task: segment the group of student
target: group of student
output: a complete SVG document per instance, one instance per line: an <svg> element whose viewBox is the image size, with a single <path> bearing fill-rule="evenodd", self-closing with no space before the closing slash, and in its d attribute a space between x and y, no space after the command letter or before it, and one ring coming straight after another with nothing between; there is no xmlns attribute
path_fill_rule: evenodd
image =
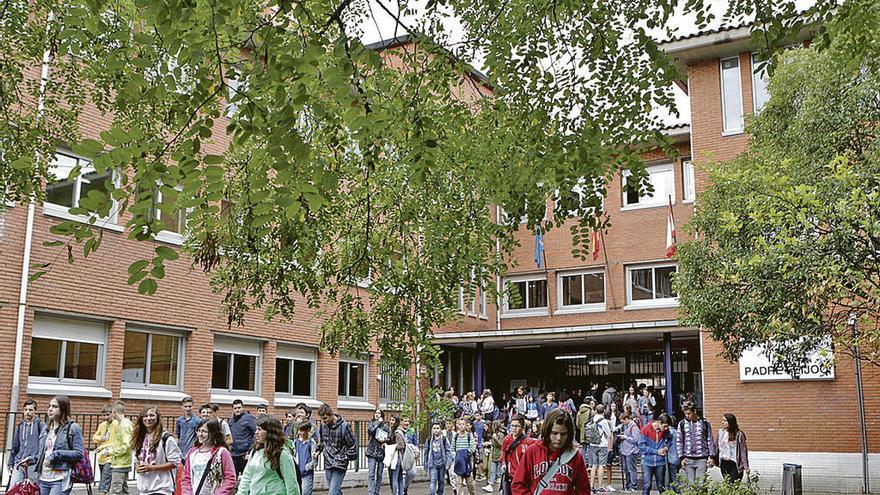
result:
<svg viewBox="0 0 880 495"><path fill-rule="evenodd" d="M155 406L145 406L133 422L126 417L125 403L117 401L102 408L102 420L92 437L100 470L98 489L102 494L123 495L128 493L128 479L133 464L139 495L260 495L264 494L311 495L316 459L322 453L330 495L339 495L348 464L357 454L356 440L349 424L324 403L318 411L320 427L310 420L311 409L301 403L287 416L285 424L267 413L267 406L260 406L256 417L245 411L241 400L233 401L233 414L227 421L217 417L219 405L207 403L200 408L198 418L193 412L193 400L187 396L181 402L183 413L176 421L173 433L165 430L160 409ZM36 415L37 403L31 399L23 404L24 418L16 428L8 462L11 473L10 486L29 480L37 484L41 495L65 495L71 492L77 468L88 459L82 428L72 420L70 399L60 394L49 401L45 423Z"/></svg>

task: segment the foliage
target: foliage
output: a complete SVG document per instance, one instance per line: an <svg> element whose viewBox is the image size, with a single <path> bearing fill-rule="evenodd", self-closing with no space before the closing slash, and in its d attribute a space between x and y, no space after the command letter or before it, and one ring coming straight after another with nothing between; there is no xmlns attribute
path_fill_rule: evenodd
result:
<svg viewBox="0 0 880 495"><path fill-rule="evenodd" d="M418 13L416 24L397 28L416 42L379 53L360 44L361 28L385 2L360 0L8 0L0 13L0 150L3 154L0 190L14 201L43 201L45 182L58 180L48 168L58 142L93 160L97 173L111 172L119 180L89 192L72 211L88 222L65 221L51 228L59 251L81 246L84 257L102 244L99 226L109 215L125 219L129 238L151 240L167 225L161 219L186 213L186 252L222 295L230 324L240 324L247 313L259 307L267 317L291 318L297 311L321 312L324 349L361 352L376 342L384 357L410 363L415 349L431 359L431 330L453 317L458 285L492 287L493 276L506 270L520 215L528 216L527 228L558 226L575 210L582 218L574 237L586 244L589 231L608 226L600 207L604 184L624 168L635 169L629 187L646 186L638 154L650 143L664 142L653 108L672 107L671 81L678 75L651 35L671 35L670 16L684 10L702 27L712 18L702 0L635 0L600 2L431 0L419 13L398 2L403 11ZM829 15L836 2L820 0L807 16L791 18L794 1L762 2L730 1L729 16L755 15L763 21L762 45L770 51L803 23ZM157 249L153 258L135 261L129 268L129 283L152 295L177 254ZM439 27L453 17L464 27L464 39L455 49ZM479 54L490 75L488 85L467 73ZM101 113L99 135L84 132L84 119ZM39 277L52 267L39 261L31 277ZM504 222L493 221L496 205L508 213ZM545 221L545 199L558 198ZM46 84L40 84L39 69L47 69ZM567 192L584 184L582 195Z"/></svg>
<svg viewBox="0 0 880 495"><path fill-rule="evenodd" d="M864 356L878 363L880 307L880 158L877 139L880 123L880 74L872 63L859 64L832 43L830 50L800 49L784 52L769 85L771 98L759 116L747 127L752 136L748 152L729 163L709 165L710 188L700 196L700 205L691 223L697 239L679 248L679 272L675 282L683 315L688 323L702 326L724 345L724 356L735 361L744 349L766 344L770 354L794 374L811 352L827 346L829 337L837 352L849 353L858 343ZM851 315L856 315L860 334L855 341L847 322Z"/></svg>
<svg viewBox="0 0 880 495"><path fill-rule="evenodd" d="M679 474L679 481L680 487L678 491L668 490L664 491L664 495L758 495L758 476L751 476L746 480L739 482L730 483L725 481L716 480L706 477L701 481L694 483L688 483L683 474Z"/></svg>

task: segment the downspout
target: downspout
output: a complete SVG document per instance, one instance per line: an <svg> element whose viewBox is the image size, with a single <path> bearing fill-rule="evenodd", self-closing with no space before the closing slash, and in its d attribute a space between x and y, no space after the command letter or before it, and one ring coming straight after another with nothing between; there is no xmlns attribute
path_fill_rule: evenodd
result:
<svg viewBox="0 0 880 495"><path fill-rule="evenodd" d="M501 332L501 316L500 318L502 299L502 294L504 289L501 285L502 282L500 274L496 274L496 286L497 290L496 299L496 332ZM496 205L496 223L500 221L501 215L501 207ZM495 246L496 254L497 256L500 252L500 240L496 238Z"/></svg>
<svg viewBox="0 0 880 495"><path fill-rule="evenodd" d="M28 205L21 275L20 289L16 327L16 339L10 403L10 411L13 421L9 421L10 433L14 427L14 417L17 412L19 400L21 380L24 328L27 304L27 293L29 285L29 271L34 225L36 202L32 195ZM48 38L54 15L50 12L47 18L46 34L47 40L47 47L43 54L41 69L41 76L37 110L37 123L44 119L45 107L45 95L49 72L49 65L51 58L51 48L48 42ZM11 443L12 435L9 434L7 437Z"/></svg>

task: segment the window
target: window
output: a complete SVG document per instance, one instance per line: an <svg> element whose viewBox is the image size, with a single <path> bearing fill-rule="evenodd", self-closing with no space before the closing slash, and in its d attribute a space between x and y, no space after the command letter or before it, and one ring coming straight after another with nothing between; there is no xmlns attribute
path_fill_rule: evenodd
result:
<svg viewBox="0 0 880 495"><path fill-rule="evenodd" d="M126 330L123 354L122 381L127 386L131 385L152 386L162 386L179 389L180 385L179 375L180 371L182 338L177 335L153 332L145 330Z"/></svg>
<svg viewBox="0 0 880 495"><path fill-rule="evenodd" d="M399 404L406 402L408 395L408 370L389 363L380 364L379 370L380 374L380 402Z"/></svg>
<svg viewBox="0 0 880 495"><path fill-rule="evenodd" d="M177 204L179 196L180 189L166 185L160 185L157 189L154 198L154 206L153 211L156 220L160 221L163 225L163 231L180 235L184 234L186 226L186 214L187 212L185 208L178 208Z"/></svg>
<svg viewBox="0 0 880 495"><path fill-rule="evenodd" d="M514 277L505 281L505 289L503 309L506 314L546 314L547 302L547 280L543 276L539 278L532 276L530 277Z"/></svg>
<svg viewBox="0 0 880 495"><path fill-rule="evenodd" d="M106 340L106 323L51 317L37 316L34 320L29 375L34 381L79 384L88 384L99 385L103 378L104 347Z"/></svg>
<svg viewBox="0 0 880 495"><path fill-rule="evenodd" d="M275 394L280 395L310 398L315 397L315 380L316 354L313 349L309 349L279 345L276 353L275 386Z"/></svg>
<svg viewBox="0 0 880 495"><path fill-rule="evenodd" d="M368 365L366 361L349 358L341 357L338 366L338 394L340 398L366 401L367 397L367 389Z"/></svg>
<svg viewBox="0 0 880 495"><path fill-rule="evenodd" d="M586 271L582 272L563 273L558 276L559 296L558 306L560 310L604 310L605 304L605 283L603 271Z"/></svg>
<svg viewBox="0 0 880 495"><path fill-rule="evenodd" d="M463 287L459 285L458 292L458 312L461 314L466 314L466 305L464 291Z"/></svg>
<svg viewBox="0 0 880 495"><path fill-rule="evenodd" d="M677 304L677 296L672 287L672 276L677 270L677 266L673 264L664 264L649 266L627 267L627 304L631 306L672 305Z"/></svg>
<svg viewBox="0 0 880 495"><path fill-rule="evenodd" d="M690 158L684 158L682 161L682 186L684 201L695 201L695 177L693 164Z"/></svg>
<svg viewBox="0 0 880 495"><path fill-rule="evenodd" d="M241 339L218 337L215 341L212 371L212 389L222 392L232 392L249 394L253 395L258 392L260 362L262 346L260 342Z"/></svg>
<svg viewBox="0 0 880 495"><path fill-rule="evenodd" d="M563 195L556 191L554 201L564 207L568 208L567 213L567 217L577 217L592 216L603 210L604 206L604 197L603 192L606 185L604 178L593 178L592 183L588 186L586 178L581 177L568 195Z"/></svg>
<svg viewBox="0 0 880 495"><path fill-rule="evenodd" d="M478 311L480 317L487 317L487 292L485 286L481 286L479 290L479 300Z"/></svg>
<svg viewBox="0 0 880 495"><path fill-rule="evenodd" d="M674 168L673 163L666 163L655 165L647 166L646 171L648 175L648 179L654 191L649 194L646 189L624 188L623 193L623 206L633 208L660 206L666 206L671 198L673 203L675 202L675 191ZM625 170L623 174L623 182L625 186L629 178L632 175L630 170Z"/></svg>
<svg viewBox="0 0 880 495"><path fill-rule="evenodd" d="M741 77L738 57L732 57L720 60L721 72L721 85L723 128L723 133L737 133L743 131L743 116L741 82Z"/></svg>
<svg viewBox="0 0 880 495"><path fill-rule="evenodd" d="M766 59L763 59L756 54L751 54L752 75L753 105L755 114L758 115L770 97L768 90L768 82L769 78L766 66Z"/></svg>
<svg viewBox="0 0 880 495"><path fill-rule="evenodd" d="M50 178L46 186L46 197L45 201L48 207L65 210L78 207L82 198L87 197L89 192L93 190L101 192L109 196L108 189L112 180L112 173L108 171L99 175L89 160L57 151L54 162L49 166ZM76 173L75 177L70 177L71 173ZM110 221L116 221L111 216Z"/></svg>

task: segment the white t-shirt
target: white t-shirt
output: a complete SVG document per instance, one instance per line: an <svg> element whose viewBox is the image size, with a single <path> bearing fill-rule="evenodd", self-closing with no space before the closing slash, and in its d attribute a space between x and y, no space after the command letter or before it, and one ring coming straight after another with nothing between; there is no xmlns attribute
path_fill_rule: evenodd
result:
<svg viewBox="0 0 880 495"><path fill-rule="evenodd" d="M719 457L722 459L736 462L737 458L737 445L736 438L730 439L727 429L723 428L719 430L718 441Z"/></svg>
<svg viewBox="0 0 880 495"><path fill-rule="evenodd" d="M56 438L57 428L51 428L48 432L45 444L45 450L43 464L41 468L41 474L39 479L47 482L51 482L63 480L65 476L65 470L51 468L49 465L48 458L53 451Z"/></svg>
<svg viewBox="0 0 880 495"><path fill-rule="evenodd" d="M193 492L197 490L205 470L208 469L211 462L215 454L219 455L219 450L215 452L210 451L204 452L198 450L189 457L190 480ZM213 495L213 485L210 479L206 479L199 493L194 493L194 495Z"/></svg>
<svg viewBox="0 0 880 495"><path fill-rule="evenodd" d="M222 432L224 436L224 440L228 436L232 437L231 430L227 421L225 420L221 420L221 426Z"/></svg>
<svg viewBox="0 0 880 495"><path fill-rule="evenodd" d="M593 422L596 423L600 431L600 442L597 444L590 444L593 446L600 447L608 447L611 434L611 430L609 422L603 415L597 414L593 417Z"/></svg>

